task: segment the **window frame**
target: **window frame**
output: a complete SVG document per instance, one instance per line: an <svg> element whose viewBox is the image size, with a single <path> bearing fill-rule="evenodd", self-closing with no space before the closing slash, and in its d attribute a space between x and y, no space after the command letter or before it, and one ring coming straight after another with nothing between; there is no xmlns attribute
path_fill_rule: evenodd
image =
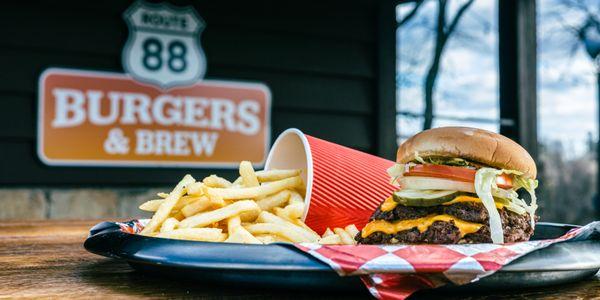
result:
<svg viewBox="0 0 600 300"><path fill-rule="evenodd" d="M498 41L499 45L498 58L499 62L498 77L500 120L500 133L514 140L520 144L531 154L533 158L537 160L537 78L536 72L537 62L536 21L536 0L498 0ZM419 0L398 0L385 3L392 3L389 9L395 11L395 7L400 4L414 2ZM396 58L394 34L393 39L394 63ZM395 130L396 116L402 112L396 112L393 121ZM394 32L397 25L394 12L394 27ZM380 48L384 44L380 38ZM395 98L395 84L394 86L394 100ZM383 63L380 58L379 65ZM391 36L388 32L385 36Z"/></svg>

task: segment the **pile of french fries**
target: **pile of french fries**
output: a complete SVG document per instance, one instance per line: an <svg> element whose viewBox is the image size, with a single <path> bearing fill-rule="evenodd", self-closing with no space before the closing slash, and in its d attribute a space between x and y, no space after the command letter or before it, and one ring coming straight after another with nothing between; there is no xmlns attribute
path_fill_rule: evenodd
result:
<svg viewBox="0 0 600 300"><path fill-rule="evenodd" d="M301 177L301 170L283 170L255 171L249 161L242 161L239 168L240 177L233 182L215 175L209 176L198 182L191 175L186 175L170 193L158 193L161 199L151 200L142 204L139 209L155 213L140 234L153 237L211 242L266 244L277 242L299 243L308 242L326 244L356 244L354 238L359 231L353 224L343 228L328 229L321 237L301 220L305 207L304 198L305 186Z"/></svg>

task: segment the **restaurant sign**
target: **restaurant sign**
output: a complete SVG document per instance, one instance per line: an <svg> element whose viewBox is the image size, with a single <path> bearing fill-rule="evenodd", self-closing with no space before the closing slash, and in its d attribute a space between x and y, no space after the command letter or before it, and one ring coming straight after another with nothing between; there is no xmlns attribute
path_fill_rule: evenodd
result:
<svg viewBox="0 0 600 300"><path fill-rule="evenodd" d="M124 49L122 59L126 74L54 68L48 69L40 76L38 90L38 135L37 152L41 160L48 165L71 166L213 167L236 167L241 160L248 160L257 165L263 165L270 140L270 91L265 85L258 83L202 80L207 65L197 37L204 24L193 8L174 8L169 5L137 2L124 14L130 29L130 37Z"/></svg>

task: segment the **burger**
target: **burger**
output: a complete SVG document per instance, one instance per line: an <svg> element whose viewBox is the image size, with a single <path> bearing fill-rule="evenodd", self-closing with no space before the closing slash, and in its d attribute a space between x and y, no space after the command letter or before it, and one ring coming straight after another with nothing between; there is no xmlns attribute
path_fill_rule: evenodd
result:
<svg viewBox="0 0 600 300"><path fill-rule="evenodd" d="M535 212L537 208L535 190L537 186L535 162L525 149L507 137L486 130L464 127L444 127L424 131L408 139L397 149L397 163L388 170L392 183L400 188L383 202L372 215L369 222L356 237L357 243L368 244L427 243L431 244L502 243L525 241L532 236L537 219Z"/></svg>

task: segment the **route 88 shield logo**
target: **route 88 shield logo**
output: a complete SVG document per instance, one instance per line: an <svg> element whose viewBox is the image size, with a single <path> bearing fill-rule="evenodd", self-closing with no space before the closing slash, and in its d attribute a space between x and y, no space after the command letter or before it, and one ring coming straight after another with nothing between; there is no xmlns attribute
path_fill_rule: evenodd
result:
<svg viewBox="0 0 600 300"><path fill-rule="evenodd" d="M176 7L166 3L155 4L137 1L123 14L129 30L129 37L123 50L122 59L124 69L135 79L139 81L157 85L164 89L176 86L193 84L204 76L206 69L206 62L205 55L200 45L199 35L204 28L204 22L193 7Z"/></svg>

